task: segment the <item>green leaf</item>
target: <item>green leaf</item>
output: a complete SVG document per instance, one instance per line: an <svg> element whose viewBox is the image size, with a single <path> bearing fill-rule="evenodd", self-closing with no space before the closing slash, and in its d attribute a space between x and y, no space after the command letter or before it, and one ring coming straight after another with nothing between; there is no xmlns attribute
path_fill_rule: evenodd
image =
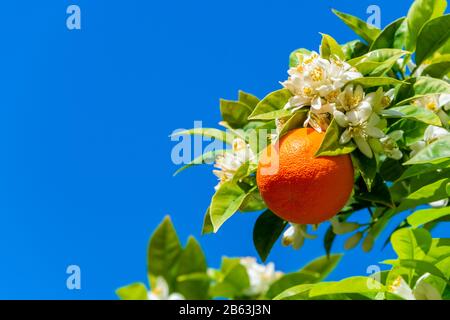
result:
<svg viewBox="0 0 450 320"><path fill-rule="evenodd" d="M358 40L348 42L341 46L345 56L345 60L348 60L359 57L367 53L369 49L367 45L362 42Z"/></svg>
<svg viewBox="0 0 450 320"><path fill-rule="evenodd" d="M450 71L450 61L443 61L441 62L433 63L429 65L423 70L422 75L428 76L441 79L442 78L447 75Z"/></svg>
<svg viewBox="0 0 450 320"><path fill-rule="evenodd" d="M384 285L369 277L356 276L345 279L338 282L324 282L319 285L312 288L309 294L310 297L320 296L334 294L357 293L365 294L368 293L374 293L383 292L385 289Z"/></svg>
<svg viewBox="0 0 450 320"><path fill-rule="evenodd" d="M405 168L400 162L400 161L388 158L386 158L381 164L379 171L382 177L385 181L389 181L392 182L398 180L405 170Z"/></svg>
<svg viewBox="0 0 450 320"><path fill-rule="evenodd" d="M283 220L274 214L269 210L267 210L259 216L255 223L253 231L253 241L256 249L262 261L266 260L273 246L282 233L286 226L287 222Z"/></svg>
<svg viewBox="0 0 450 320"><path fill-rule="evenodd" d="M312 274L305 272L296 272L292 273L286 274L272 284L269 289L265 296L267 299L272 299L278 296L282 293L290 288L295 287L301 284L312 284L318 282L314 280L316 279L314 272Z"/></svg>
<svg viewBox="0 0 450 320"><path fill-rule="evenodd" d="M409 52L398 49L378 49L370 52L360 57L348 61L348 63L356 68L364 75L375 77L381 76L391 69L396 64L397 60Z"/></svg>
<svg viewBox="0 0 450 320"><path fill-rule="evenodd" d="M231 265L230 263L227 267L222 266L222 271L224 275L223 279L212 286L210 290L210 294L214 297L234 298L238 297L242 295L245 289L249 288L250 282L246 268L233 258Z"/></svg>
<svg viewBox="0 0 450 320"><path fill-rule="evenodd" d="M376 175L372 182L370 191L362 189L355 196L356 199L368 201L379 204L389 207L393 207L393 203L391 195L389 190L385 183L379 174Z"/></svg>
<svg viewBox="0 0 450 320"><path fill-rule="evenodd" d="M202 235L208 234L214 232L214 228L211 221L210 210L209 206L204 216L204 220L202 228Z"/></svg>
<svg viewBox="0 0 450 320"><path fill-rule="evenodd" d="M303 127L304 121L306 120L307 116L307 109L301 109L294 113L286 122L282 127L282 128L279 133L279 137L281 137L290 131L294 129Z"/></svg>
<svg viewBox="0 0 450 320"><path fill-rule="evenodd" d="M194 273L205 273L207 269L206 259L202 249L199 244L195 238L191 236L188 240L186 247L183 251L180 256L179 265L177 272L178 277L179 276Z"/></svg>
<svg viewBox="0 0 450 320"><path fill-rule="evenodd" d="M352 80L347 84L360 85L365 88L368 88L382 86L393 86L402 84L403 82L399 80L393 78L385 77L363 77L365 78L360 78Z"/></svg>
<svg viewBox="0 0 450 320"><path fill-rule="evenodd" d="M389 133L394 131L399 130L403 131L403 139L406 145L410 145L415 142L423 140L425 130L428 126L427 124L409 119L405 118L396 122L389 127Z"/></svg>
<svg viewBox="0 0 450 320"><path fill-rule="evenodd" d="M422 150L418 152L415 156L408 161L403 164L407 165L427 163L437 160L448 158L450 157L450 136L445 136L433 142L426 147Z"/></svg>
<svg viewBox="0 0 450 320"><path fill-rule="evenodd" d="M188 275L201 273L206 275L207 265L205 256L198 242L193 237L189 237L186 247L180 255L178 270L177 271L177 278ZM189 280L185 279L177 282L175 291L180 293L187 299L205 299L208 297L209 281L202 279L195 278Z"/></svg>
<svg viewBox="0 0 450 320"><path fill-rule="evenodd" d="M239 92L239 102L246 104L248 106L253 110L260 101L257 97L249 93L248 93L241 90Z"/></svg>
<svg viewBox="0 0 450 320"><path fill-rule="evenodd" d="M229 144L232 144L234 139L236 136L230 132L227 132L220 130L212 128L193 128L195 129L186 130L177 132L171 135L171 137L176 137L184 135L200 135L220 140Z"/></svg>
<svg viewBox="0 0 450 320"><path fill-rule="evenodd" d="M294 67L298 66L299 62L298 59L297 54L303 54L308 55L312 53L308 50L303 48L301 48L294 51L290 54L289 61L289 67Z"/></svg>
<svg viewBox="0 0 450 320"><path fill-rule="evenodd" d="M425 261L420 260L408 259L402 259L398 260L387 260L382 263L414 270L419 274L422 274L429 273L432 275L436 276L445 280L447 280L447 278L437 267L430 263Z"/></svg>
<svg viewBox="0 0 450 320"><path fill-rule="evenodd" d="M394 41L392 45L393 49L394 48L402 49L406 47L406 40L408 32L407 19L404 19L403 21L396 31L395 35L394 36Z"/></svg>
<svg viewBox="0 0 450 320"><path fill-rule="evenodd" d="M253 212L262 210L266 209L266 205L261 196L258 189L255 189L247 194L239 210L242 212Z"/></svg>
<svg viewBox="0 0 450 320"><path fill-rule="evenodd" d="M330 256L331 250L333 244L335 239L336 239L336 235L333 231L332 227L330 226L327 230L325 234L323 242L325 251L327 256Z"/></svg>
<svg viewBox="0 0 450 320"><path fill-rule="evenodd" d="M181 245L174 227L169 216L166 216L161 224L157 228L151 237L148 249L148 274L152 276L163 276L170 284L173 279L173 270L179 259L182 249Z"/></svg>
<svg viewBox="0 0 450 320"><path fill-rule="evenodd" d="M207 152L196 158L189 163L178 169L173 175L175 176L186 169L196 165L207 164L212 164L218 155L226 152L226 150L214 150Z"/></svg>
<svg viewBox="0 0 450 320"><path fill-rule="evenodd" d="M382 115L387 118L405 118L414 119L425 123L431 125L440 126L441 124L440 118L433 112L421 106L413 105L403 105L398 107L394 107L387 109L383 110Z"/></svg>
<svg viewBox="0 0 450 320"><path fill-rule="evenodd" d="M415 228L438 219L442 218L442 217L450 215L450 207L444 207L442 208L433 208L429 209L419 210L415 212L407 218L408 223L413 227L415 227Z"/></svg>
<svg viewBox="0 0 450 320"><path fill-rule="evenodd" d="M328 257L324 256L316 259L308 264L303 268L300 271L288 274L285 275L273 283L266 294L267 298L271 299L293 286L301 284L316 283L323 280L328 276L330 272L334 270L337 265L340 261L343 255L339 254L333 254Z"/></svg>
<svg viewBox="0 0 450 320"><path fill-rule="evenodd" d="M228 220L233 214L237 212L239 208L242 204L245 198L246 194L234 181L227 181L221 185L212 198L210 209L210 215L213 228L215 234L227 219Z"/></svg>
<svg viewBox="0 0 450 320"><path fill-rule="evenodd" d="M428 161L422 163L409 166L397 180L397 181L401 181L409 178L423 174L431 173L435 173L438 171L436 170L445 169L449 169L450 167L450 159L441 159L428 163Z"/></svg>
<svg viewBox="0 0 450 320"><path fill-rule="evenodd" d="M248 122L248 118L250 114L254 111L247 105L241 102L225 100L221 98L220 103L220 109L223 120L229 124L233 128L241 128L245 126Z"/></svg>
<svg viewBox="0 0 450 320"><path fill-rule="evenodd" d="M407 18L408 31L407 40L407 49L411 51L415 50L417 38L419 32L422 28L426 22L443 14L447 5L446 0L417 0L413 2L408 13Z"/></svg>
<svg viewBox="0 0 450 320"><path fill-rule="evenodd" d="M341 47L334 38L329 35L325 34L322 34L322 42L320 48L320 53L322 57L326 59L330 59L330 57L337 56L342 60L346 59L343 51Z"/></svg>
<svg viewBox="0 0 450 320"><path fill-rule="evenodd" d="M336 267L344 255L340 254L331 254L328 256L323 256L316 259L307 264L305 267L300 270L300 272L315 274L316 277L315 282L318 282L324 280Z"/></svg>
<svg viewBox="0 0 450 320"><path fill-rule="evenodd" d="M352 141L344 145L340 144L339 140L342 130L333 118L327 130L323 140L318 150L315 155L316 157L321 156L335 156L344 154L348 154L354 151L356 148L355 144Z"/></svg>
<svg viewBox="0 0 450 320"><path fill-rule="evenodd" d="M333 9L333 13L335 14L349 27L358 35L365 40L370 44L371 42L375 40L381 31L377 28L371 26L362 20L354 16L344 13L338 11Z"/></svg>
<svg viewBox="0 0 450 320"><path fill-rule="evenodd" d="M420 205L443 199L447 197L446 188L447 184L450 180L449 178L444 178L424 186L408 195L401 203L397 208L397 212L401 212L407 209L413 208Z"/></svg>
<svg viewBox="0 0 450 320"><path fill-rule="evenodd" d="M408 260L420 260L424 258L428 252L431 246L432 237L427 230L423 229L417 229L403 228L393 233L391 237L391 241L394 251L398 254L399 259Z"/></svg>
<svg viewBox="0 0 450 320"><path fill-rule="evenodd" d="M301 284L303 285L298 285L290 288L284 291L275 297L273 300L306 300L308 299L310 290L316 285L314 284Z"/></svg>
<svg viewBox="0 0 450 320"><path fill-rule="evenodd" d="M290 111L283 109L286 104L292 96L291 92L287 89L282 89L273 92L268 95L262 100L258 104L255 109L252 113L249 118L251 120L271 120L276 118L280 118L284 116L290 115Z"/></svg>
<svg viewBox="0 0 450 320"><path fill-rule="evenodd" d="M142 283L134 283L127 286L122 287L116 290L116 295L122 300L148 300L148 294L146 286Z"/></svg>
<svg viewBox="0 0 450 320"><path fill-rule="evenodd" d="M445 93L450 94L450 84L442 80L428 77L418 77L410 79L411 83L404 83L401 90L403 91L407 91L407 98L405 98L401 101L395 104L400 105L406 104L411 101L428 95L440 94Z"/></svg>
<svg viewBox="0 0 450 320"><path fill-rule="evenodd" d="M398 30L401 26L405 19L406 18L401 18L397 20L388 25L378 36L372 44L370 48L370 52L371 51L384 48L394 48L394 44L396 39L396 35Z"/></svg>
<svg viewBox="0 0 450 320"><path fill-rule="evenodd" d="M426 59L430 57L447 42L450 36L450 15L444 15L436 18L427 22L423 27L420 32L417 39L416 54L415 59L418 66L422 64Z"/></svg>
<svg viewBox="0 0 450 320"><path fill-rule="evenodd" d="M369 158L364 155L358 150L357 150L351 154L353 165L358 169L362 176L369 192L370 192L377 173L377 162L375 157Z"/></svg>

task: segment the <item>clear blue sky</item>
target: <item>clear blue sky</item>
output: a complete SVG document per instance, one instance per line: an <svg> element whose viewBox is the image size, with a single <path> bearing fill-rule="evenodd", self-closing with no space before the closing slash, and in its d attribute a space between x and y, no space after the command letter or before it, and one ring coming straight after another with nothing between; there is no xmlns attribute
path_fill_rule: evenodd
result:
<svg viewBox="0 0 450 320"><path fill-rule="evenodd" d="M406 13L410 1L350 1L346 0L326 1L162 1L46 0L41 1L9 1L1 4L0 27L2 39L0 85L0 298L16 298L111 299L116 288L134 281L146 281L146 245L151 232L166 214L171 215L183 241L191 234L199 236L203 215L216 182L208 167L187 171L175 178L171 175L177 168L171 163L170 152L173 145L168 136L174 129L191 127L194 120L203 120L205 125L215 126L219 119L218 98L234 98L239 88L261 96L279 87L278 82L286 77L287 57L297 47L317 48L320 41L319 32L329 33L344 43L355 36L329 11L332 7L364 17L368 5L377 3L382 9L382 25ZM217 235L199 238L211 265L218 266L221 255L238 256L256 255L251 238L253 223L257 214L236 215ZM292 271L323 252L321 241L310 241L301 251L295 251L277 245L269 259L281 270ZM381 251L379 242L372 255L364 255L359 248L350 252L329 279L365 273L367 266L392 256L391 248ZM82 9L82 31L69 31L65 26L66 7L77 3ZM80 265L82 273L82 288L79 292L66 290L66 267L71 264ZM337 252L342 251L342 241L333 248Z"/></svg>

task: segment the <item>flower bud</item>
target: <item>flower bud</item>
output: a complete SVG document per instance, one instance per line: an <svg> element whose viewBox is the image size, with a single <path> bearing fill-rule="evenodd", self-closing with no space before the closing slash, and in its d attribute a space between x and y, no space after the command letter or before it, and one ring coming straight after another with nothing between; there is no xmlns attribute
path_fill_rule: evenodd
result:
<svg viewBox="0 0 450 320"><path fill-rule="evenodd" d="M357 246L361 239L363 235L363 233L361 232L357 232L359 233L356 233L348 239L347 240L345 243L344 248L347 250L349 250Z"/></svg>
<svg viewBox="0 0 450 320"><path fill-rule="evenodd" d="M361 226L357 223L349 222L339 222L338 218L336 217L335 217L330 220L331 226L332 224L333 232L337 235L341 235L349 233L355 231Z"/></svg>
<svg viewBox="0 0 450 320"><path fill-rule="evenodd" d="M362 248L364 252L368 252L372 250L374 242L374 238L372 234L370 233L368 233L364 240L362 244Z"/></svg>

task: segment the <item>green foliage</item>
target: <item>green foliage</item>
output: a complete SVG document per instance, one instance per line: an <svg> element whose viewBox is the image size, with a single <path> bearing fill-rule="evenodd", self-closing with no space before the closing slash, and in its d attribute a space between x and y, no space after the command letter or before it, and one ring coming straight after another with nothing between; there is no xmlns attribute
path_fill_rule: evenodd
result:
<svg viewBox="0 0 450 320"><path fill-rule="evenodd" d="M450 36L450 15L443 15L445 16L438 17L426 23L422 28L418 36L417 40L416 59L416 63L419 65L423 63L426 59L430 57L444 45L448 40Z"/></svg>
<svg viewBox="0 0 450 320"><path fill-rule="evenodd" d="M335 282L304 283L300 281L291 287L278 294L275 299L279 300L316 299L350 299L411 299L404 295L406 290L396 290L400 283L400 278L404 280L404 285L409 287L414 299L425 298L433 293L443 294L449 284L450 248L450 239L432 239L430 234L424 229L411 229L405 228L397 231L391 237L394 249L398 255L398 259L384 261L383 263L391 265L393 269L367 277L360 276L352 277ZM432 287L418 289L419 284L424 280Z"/></svg>
<svg viewBox="0 0 450 320"><path fill-rule="evenodd" d="M334 119L330 124L326 131L324 139L317 152L316 151L316 156L334 156L352 153L356 148L355 143L351 142L344 144L340 144L339 140L340 134L341 136L343 130L339 126Z"/></svg>
<svg viewBox="0 0 450 320"><path fill-rule="evenodd" d="M144 283L134 283L120 288L116 290L116 293L118 297L122 300L147 300L147 289Z"/></svg>
<svg viewBox="0 0 450 320"><path fill-rule="evenodd" d="M430 125L440 126L441 122L438 116L433 112L429 110L419 106L413 105L404 105L395 107L385 110L382 114L387 118L403 118L412 119L423 122Z"/></svg>
<svg viewBox="0 0 450 320"><path fill-rule="evenodd" d="M322 42L320 48L320 52L322 57L328 59L330 58L337 57L343 60L345 59L345 55L341 47L334 38L326 34L322 34Z"/></svg>
<svg viewBox="0 0 450 320"><path fill-rule="evenodd" d="M186 246L182 247L170 218L166 217L152 235L148 249L148 256L150 292L143 283L134 283L117 289L116 293L121 300L139 300L156 299L160 300L180 298L189 299L210 299L214 298L243 299L255 298L270 299L299 281L303 283L316 283L324 279L338 264L343 255L334 255L318 258L296 272L284 274L276 274L274 270L259 264L250 258L237 258L223 257L220 269L207 268L206 258L200 245L194 237L189 237ZM267 221L271 219L269 210L263 219ZM261 268L266 269L264 274L259 274Z"/></svg>
<svg viewBox="0 0 450 320"><path fill-rule="evenodd" d="M426 147L422 150L417 153L414 157L405 163L405 165L418 164L424 164L434 162L438 160L450 158L450 150L449 146L450 142L450 138L448 136L437 140Z"/></svg>
<svg viewBox="0 0 450 320"><path fill-rule="evenodd" d="M169 217L167 216L162 223L158 226L150 240L148 251L148 258L147 263L149 276L152 277L163 276L169 283L173 282L175 275L175 265L179 258L182 251L181 245L175 230Z"/></svg>
<svg viewBox="0 0 450 320"><path fill-rule="evenodd" d="M318 258L308 264L299 271L284 275L272 284L266 294L266 298L272 299L291 287L300 285L317 283L325 279L332 270L337 266L343 256L339 254L333 254L328 257L326 256Z"/></svg>
<svg viewBox="0 0 450 320"><path fill-rule="evenodd" d="M261 152L268 145L276 142L291 130L308 126L326 131L315 157L350 154L355 171L354 189L350 199L333 220L323 239L324 251L330 260L318 259L333 268L337 258L331 252L336 237L346 236L344 248L348 250L360 246L368 253L394 217L408 210L410 216L398 224L385 244L391 241L399 259L386 261L393 269L380 273L381 279L374 280L370 277L354 277L331 283L321 282L324 271L318 266L311 270L305 268L277 279L265 292L251 293L251 280L240 259L224 259L221 268L208 275L209 291L202 289L196 297L303 299L406 299L394 289L404 281L416 298L424 298L423 288L431 286L430 296L450 297L450 290L447 285L450 274L450 248L448 239L432 239L429 230L450 220L447 204L441 208L430 208L427 204L450 197L450 108L445 98L450 92L450 17L444 14L447 4L446 0L415 0L405 18L395 20L380 30L351 15L334 10L335 14L362 39L342 44L328 34L322 33L320 56L307 49L297 49L289 55L290 77L284 88L269 93L262 99L240 90L237 101L220 100L221 122L228 132L212 128L187 130L173 135L201 135L219 140L231 145L238 140L246 144L252 152L252 157L238 160L234 149L207 151L180 169L176 173L198 164L209 164L216 160L216 169L227 171L217 162L219 154L236 164L219 183L204 218L202 234L214 233L237 212L258 212L253 232L253 241L260 258L265 261L281 236L285 245L294 243L283 232L289 223L268 210L257 186L256 169ZM191 287L206 287L205 271L193 271L192 275L178 274L177 261L185 252L166 221L157 231L173 241L155 240L150 254L163 262L158 266L149 264L150 281L162 275L171 287L187 295ZM324 74L320 69L307 69L314 59L345 68L350 80L325 94L314 92L314 81L321 81ZM371 214L365 223L349 223L353 215L364 210ZM122 291L121 296L139 297L142 286ZM301 240L314 237L306 233L306 226L301 226ZM198 252L198 247L190 239L189 252ZM366 105L370 106L370 115L364 113ZM170 254L162 254L171 247Z"/></svg>
<svg viewBox="0 0 450 320"><path fill-rule="evenodd" d="M430 20L442 15L445 11L447 4L447 0L416 0L412 5L408 13L407 18L407 45L406 43L407 50L414 50L416 45L417 38L422 27Z"/></svg>
<svg viewBox="0 0 450 320"><path fill-rule="evenodd" d="M398 32L405 20L405 18L401 18L393 22L386 27L378 36L372 44L370 48L371 51L374 50L386 48L396 48L395 42L398 41L398 37L401 36Z"/></svg>
<svg viewBox="0 0 450 320"><path fill-rule="evenodd" d="M283 109L283 108L289 99L292 95L289 90L285 89L281 89L272 93L268 95L260 101L249 117L249 119L254 120L270 120L278 118L281 118L290 114L288 111Z"/></svg>
<svg viewBox="0 0 450 320"><path fill-rule="evenodd" d="M408 52L398 49L391 49L386 48L384 49L378 49L373 51L369 51L368 53L360 57L348 61L348 63L356 68L364 75L368 77L378 77L382 76L387 72L392 69L398 60Z"/></svg>
<svg viewBox="0 0 450 320"><path fill-rule="evenodd" d="M332 11L348 26L358 35L362 38L369 43L371 43L377 38L380 33L380 30L372 26L370 26L362 20L354 16L335 10Z"/></svg>
<svg viewBox="0 0 450 320"><path fill-rule="evenodd" d="M269 210L265 210L258 218L255 224L253 232L253 239L255 247L262 261L266 260L273 246L278 239L281 235L286 226L287 222L283 220L274 214Z"/></svg>

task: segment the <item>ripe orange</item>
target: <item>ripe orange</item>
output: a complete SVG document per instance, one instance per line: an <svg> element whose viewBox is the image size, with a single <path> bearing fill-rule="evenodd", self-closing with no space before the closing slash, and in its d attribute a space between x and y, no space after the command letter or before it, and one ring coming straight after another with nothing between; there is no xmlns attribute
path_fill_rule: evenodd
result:
<svg viewBox="0 0 450 320"><path fill-rule="evenodd" d="M354 172L351 160L349 155L314 157L324 137L324 133L319 133L310 128L302 128L291 131L280 139L279 146L271 145L261 154L257 172L257 183L261 194L269 209L284 220L299 224L316 224L330 219L341 210L348 200L352 191L354 179Z"/></svg>

